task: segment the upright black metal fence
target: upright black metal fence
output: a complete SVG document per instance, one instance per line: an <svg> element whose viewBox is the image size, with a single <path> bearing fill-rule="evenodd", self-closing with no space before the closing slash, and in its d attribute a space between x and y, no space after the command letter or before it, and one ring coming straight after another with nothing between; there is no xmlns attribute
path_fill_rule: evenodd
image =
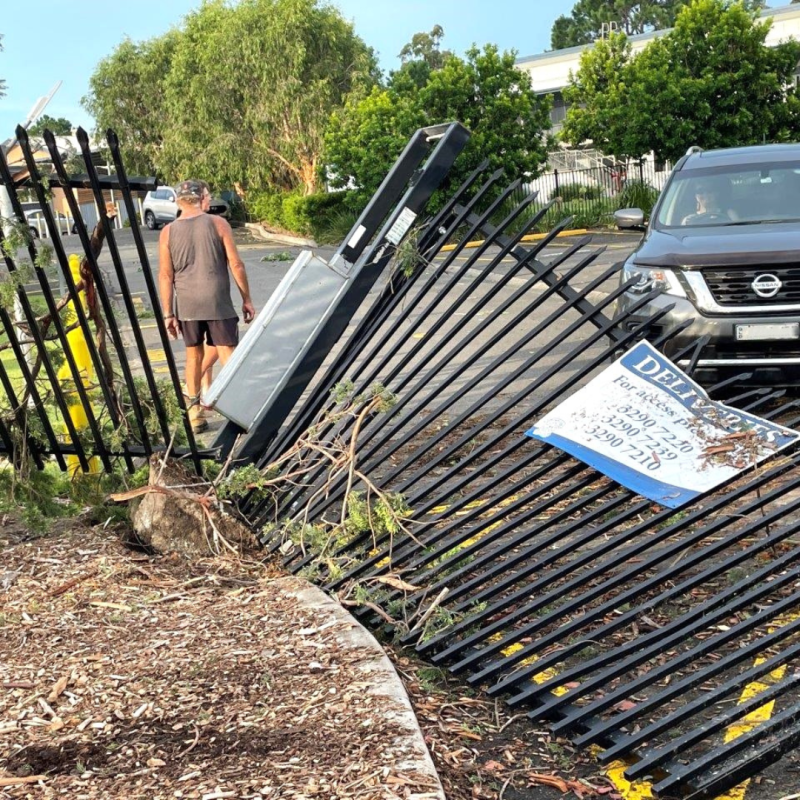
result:
<svg viewBox="0 0 800 800"><path fill-rule="evenodd" d="M589 167L567 165L547 170L533 180L523 183L518 193L517 198L536 193L539 208L554 201L553 210L540 222L539 230L547 230L565 217L572 217L570 226L576 228L593 228L613 225L613 212L622 208L641 205L646 214L650 212L670 173L671 165L642 159L625 162L600 163Z"/></svg>
<svg viewBox="0 0 800 800"><path fill-rule="evenodd" d="M155 188L155 179L127 179L116 134L108 131L108 145L118 174L99 177L94 164L88 135L80 128L77 133L85 174L69 174L52 132L43 133L52 162L45 166L36 159L27 132L20 126L16 133L24 163L12 173L4 153L0 153L0 183L8 193L13 217L3 220L0 235L8 287L0 313L0 349L12 351L14 362L0 362L0 379L5 397L0 443L3 455L17 462L28 453L40 467L50 454L64 470L69 456L76 457L78 471L92 471L95 456L106 471L112 470L116 459L122 459L129 470L134 469L134 458L167 451L190 457L199 470L201 458L188 420L181 383L165 328L151 267L135 214L132 192ZM142 270L146 290L170 377L166 382L156 379L128 277ZM136 251L135 261L125 262L116 239L117 233L106 209L106 191L118 191L127 209ZM77 253L68 253L49 200L52 190L61 190L75 222L80 244ZM48 230L47 242L31 237L19 195L22 188L34 192ZM78 189L91 189L100 220L92 232L83 222L76 195ZM115 285L107 280L98 260L104 247L110 256ZM79 272L73 273L69 255L79 257ZM62 280L67 292L59 297L57 286ZM8 373L11 364L19 370L18 377Z"/></svg>

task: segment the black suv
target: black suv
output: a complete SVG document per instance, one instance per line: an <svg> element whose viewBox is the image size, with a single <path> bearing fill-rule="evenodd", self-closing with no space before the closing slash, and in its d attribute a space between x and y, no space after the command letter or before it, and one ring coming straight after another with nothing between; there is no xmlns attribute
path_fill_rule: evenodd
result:
<svg viewBox="0 0 800 800"><path fill-rule="evenodd" d="M800 144L770 145L708 151L692 148L676 165L657 202L641 244L623 265L621 281L639 276L639 282L618 301L623 309L649 290L660 287L664 293L638 313L643 317L671 303L676 307L661 323L664 330L691 318L692 324L668 346L667 356L706 334L710 337L695 374L701 382L714 381L732 372L752 372L756 382L767 385L800 386ZM619 228L641 228L644 220L640 209L626 209L615 214Z"/></svg>

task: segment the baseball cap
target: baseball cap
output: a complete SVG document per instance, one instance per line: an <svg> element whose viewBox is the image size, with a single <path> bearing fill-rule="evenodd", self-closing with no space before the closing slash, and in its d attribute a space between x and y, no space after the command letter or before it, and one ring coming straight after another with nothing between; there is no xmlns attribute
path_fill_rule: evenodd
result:
<svg viewBox="0 0 800 800"><path fill-rule="evenodd" d="M180 198L194 197L198 199L202 198L204 193L207 188L207 184L203 181L194 179L187 179L180 183L176 189L177 195Z"/></svg>

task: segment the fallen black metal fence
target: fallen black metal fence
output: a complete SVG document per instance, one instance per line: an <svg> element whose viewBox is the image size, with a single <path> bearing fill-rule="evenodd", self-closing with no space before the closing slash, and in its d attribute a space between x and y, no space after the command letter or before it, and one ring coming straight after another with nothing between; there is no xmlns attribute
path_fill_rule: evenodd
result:
<svg viewBox="0 0 800 800"><path fill-rule="evenodd" d="M0 153L0 183L8 193L12 214L2 221L0 237L6 271L4 303L0 311L0 348L12 351L13 361L0 361L0 379L5 395L4 421L0 425L0 452L15 462L29 453L39 467L51 455L64 470L69 456L78 459L74 469L86 472L94 470L94 457L109 472L119 458L133 471L135 458L168 451L191 458L199 471L201 457L187 417L182 386L165 327L152 270L138 224L132 192L155 188L155 179L127 179L116 134L109 130L107 143L117 174L99 177L94 164L88 135L80 128L77 133L85 174L69 174L52 133L43 133L51 160L46 166L36 159L26 131L21 127L16 131L24 162L9 167L5 153ZM158 339L150 343L163 349L169 379L157 380L129 280L140 269ZM105 206L110 189L120 196L127 211L136 259L126 264L121 254L115 227ZM62 191L75 223L80 245L73 254L68 253L50 202L52 191ZM34 192L49 232L47 241L31 237L20 198L23 188ZM76 192L80 189L90 189L99 215L98 225L91 232L82 220ZM110 274L100 267L103 249L110 259ZM75 274L70 266L70 254L78 257L81 266ZM19 371L19 378L8 370L13 364ZM62 297L58 290L59 282L67 289Z"/></svg>
<svg viewBox="0 0 800 800"><path fill-rule="evenodd" d="M799 640L800 552L793 539L800 528L800 453L796 448L677 511L661 509L575 459L523 434L530 424L643 336L663 348L681 332L664 330L664 310L654 311L649 293L624 313L616 313L615 300L627 287L619 283L617 267L597 267L599 252L587 238L556 238L561 226L532 243L522 239L552 210L527 197L509 211L517 183L497 194L498 174L484 176L485 165L457 191L452 207L418 232L410 257L367 302L278 435L266 443L258 462L264 468L277 462L291 479L280 492L254 494L242 508L290 569L307 575L352 604L367 623L383 627L390 618L398 636L433 662L448 667L580 744L601 746L600 761L625 759L631 779L650 778L656 796L713 797L777 759L800 741L796 669ZM739 373L710 389L712 395L790 426L800 422L799 405L779 391L741 386L748 376ZM353 518L379 512L382 497L409 515L404 525L353 525ZM694 368L703 353L702 339L672 355ZM745 716L768 701L776 701L775 716L758 726ZM743 694L758 679L770 683L763 701ZM357 455L354 467L331 461L348 446ZM343 396L355 403L353 413L341 413Z"/></svg>

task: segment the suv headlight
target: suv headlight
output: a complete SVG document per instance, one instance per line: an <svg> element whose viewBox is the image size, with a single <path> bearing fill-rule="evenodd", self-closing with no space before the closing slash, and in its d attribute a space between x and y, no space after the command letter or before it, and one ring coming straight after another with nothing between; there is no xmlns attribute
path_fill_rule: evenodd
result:
<svg viewBox="0 0 800 800"><path fill-rule="evenodd" d="M629 287L628 291L638 294L642 294L659 289L667 294L680 297L686 297L686 293L673 270L662 268L652 268L635 265L627 264L623 267L622 282L626 282L633 278L638 279L636 283Z"/></svg>

